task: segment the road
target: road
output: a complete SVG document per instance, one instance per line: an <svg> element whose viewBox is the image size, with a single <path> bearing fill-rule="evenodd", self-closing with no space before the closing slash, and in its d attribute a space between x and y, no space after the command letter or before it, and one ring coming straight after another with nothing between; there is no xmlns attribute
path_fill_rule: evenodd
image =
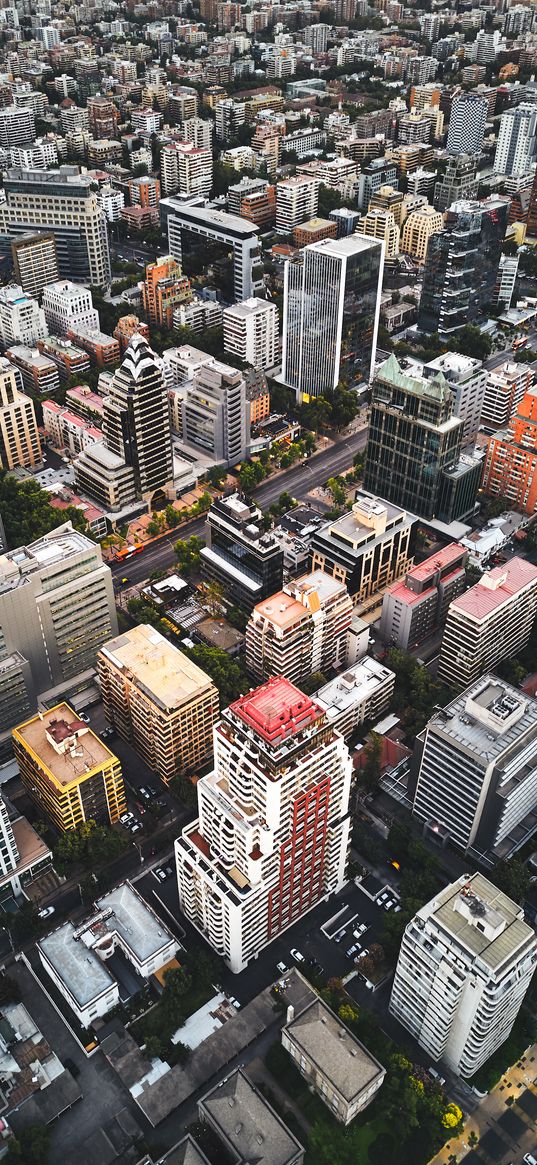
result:
<svg viewBox="0 0 537 1165"><path fill-rule="evenodd" d="M268 509L285 490L298 499L305 499L312 489L324 484L328 478L350 468L356 453L363 450L367 442L367 428L364 428L321 450L303 462L260 484L254 494L257 504L263 509ZM116 576L128 576L130 586L146 580L157 569L165 570L175 563L173 547L178 538L184 538L193 535L204 536L205 519L197 519L173 531L169 536L149 546L141 556L132 558L127 563L111 564L112 573Z"/></svg>
<svg viewBox="0 0 537 1165"><path fill-rule="evenodd" d="M484 363L485 368L490 371L493 370L506 361L513 361L514 354L511 346L503 350L490 356ZM537 331L528 334L528 348L534 350L537 345ZM525 349L521 349L522 355Z"/></svg>

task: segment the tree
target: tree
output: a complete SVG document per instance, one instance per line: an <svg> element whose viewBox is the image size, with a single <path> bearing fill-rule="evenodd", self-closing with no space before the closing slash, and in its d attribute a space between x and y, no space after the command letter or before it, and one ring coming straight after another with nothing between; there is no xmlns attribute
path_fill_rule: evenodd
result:
<svg viewBox="0 0 537 1165"><path fill-rule="evenodd" d="M177 774L172 780L172 790L177 797L181 800L186 807L193 808L197 805L197 798L196 785L189 777L184 774Z"/></svg>
<svg viewBox="0 0 537 1165"><path fill-rule="evenodd" d="M203 540L196 535L192 535L186 540L179 540L175 543L174 550L177 561L178 568L181 573L188 576L193 572L199 569L201 559L200 554L203 544Z"/></svg>
<svg viewBox="0 0 537 1165"><path fill-rule="evenodd" d="M462 1123L463 1115L462 1110L454 1103L449 1103L446 1108L442 1117L442 1125L452 1133Z"/></svg>
<svg viewBox="0 0 537 1165"><path fill-rule="evenodd" d="M327 486L332 496L334 503L338 506L343 506L346 501L346 492L340 480L331 476L327 482Z"/></svg>
<svg viewBox="0 0 537 1165"><path fill-rule="evenodd" d="M169 970L165 975L164 984L164 1000L182 999L190 990L192 986L192 976L186 971L184 967Z"/></svg>
<svg viewBox="0 0 537 1165"><path fill-rule="evenodd" d="M23 1130L18 1138L14 1138L10 1141L7 1153L4 1158L6 1165L48 1165L50 1150L50 1134L48 1128L42 1125L34 1124Z"/></svg>
<svg viewBox="0 0 537 1165"><path fill-rule="evenodd" d="M518 858L514 858L508 861L500 861L487 875L492 882L509 897L518 903L522 903L530 883L530 872L524 862Z"/></svg>
<svg viewBox="0 0 537 1165"><path fill-rule="evenodd" d="M356 1022L359 1016L358 1010L353 1008L350 1004L342 1004L338 1010L338 1015L342 1022L349 1024Z"/></svg>
<svg viewBox="0 0 537 1165"><path fill-rule="evenodd" d="M372 943L369 948L369 954L375 965L382 963L385 957L385 953L383 947L378 943Z"/></svg>
<svg viewBox="0 0 537 1165"><path fill-rule="evenodd" d="M380 779L382 771L381 761L382 753L382 737L377 733L372 732L369 740L364 751L365 755L365 762L361 770L360 782L368 792L374 794L378 792Z"/></svg>
<svg viewBox="0 0 537 1165"><path fill-rule="evenodd" d="M203 588L205 603L211 615L215 618L222 613L224 602L224 593L222 585L217 580L211 580L204 584Z"/></svg>
<svg viewBox="0 0 537 1165"><path fill-rule="evenodd" d="M311 695L327 683L327 678L322 672L315 672L304 681L301 685L301 690L307 695Z"/></svg>
<svg viewBox="0 0 537 1165"><path fill-rule="evenodd" d="M3 520L8 546L14 548L25 545L43 536L67 521L71 521L76 529L87 532L87 524L80 510L72 506L60 510L50 505L49 494L33 479L19 482L4 470L0 470L0 511Z"/></svg>
<svg viewBox="0 0 537 1165"><path fill-rule="evenodd" d="M35 933L38 927L39 923L37 908L33 902L27 900L13 916L10 922L10 927L13 938L19 943L23 943L32 937Z"/></svg>
<svg viewBox="0 0 537 1165"><path fill-rule="evenodd" d="M189 656L199 667L210 675L220 694L220 702L222 707L226 707L241 694L249 689L249 680L242 666L237 660L230 657L223 649L200 644L188 650Z"/></svg>
<svg viewBox="0 0 537 1165"><path fill-rule="evenodd" d="M151 1059L164 1057L165 1052L165 1047L162 1041L158 1036L152 1035L147 1035L145 1042L145 1053L147 1057Z"/></svg>
<svg viewBox="0 0 537 1165"><path fill-rule="evenodd" d="M469 324L457 331L456 335L451 341L450 346L453 351L484 360L489 356L492 349L492 339L475 326Z"/></svg>

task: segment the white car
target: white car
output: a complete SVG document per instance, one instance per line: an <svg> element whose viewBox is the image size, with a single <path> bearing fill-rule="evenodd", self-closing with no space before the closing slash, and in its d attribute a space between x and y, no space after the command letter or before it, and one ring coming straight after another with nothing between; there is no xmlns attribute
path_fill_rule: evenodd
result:
<svg viewBox="0 0 537 1165"><path fill-rule="evenodd" d="M279 975L283 975L287 974L289 969L283 961L277 962L276 968L279 974Z"/></svg>
<svg viewBox="0 0 537 1165"><path fill-rule="evenodd" d="M524 1165L537 1165L537 1160L532 1154L528 1153L523 1158Z"/></svg>
<svg viewBox="0 0 537 1165"><path fill-rule="evenodd" d="M387 899L384 903L384 909L387 911L391 910L395 905L395 901L391 899Z"/></svg>
<svg viewBox="0 0 537 1165"><path fill-rule="evenodd" d="M353 937L357 939L361 937L368 929L367 924L361 922L353 931Z"/></svg>
<svg viewBox="0 0 537 1165"><path fill-rule="evenodd" d="M52 905L47 907L43 908L38 911L38 917L41 919L45 919L49 917L55 913L55 909Z"/></svg>
<svg viewBox="0 0 537 1165"><path fill-rule="evenodd" d="M297 963L301 963L305 962L305 958L298 949L293 948L289 951L291 956Z"/></svg>
<svg viewBox="0 0 537 1165"><path fill-rule="evenodd" d="M79 712L78 715L78 719L84 723L87 724L91 723L90 722L90 717L84 712Z"/></svg>
<svg viewBox="0 0 537 1165"><path fill-rule="evenodd" d="M237 999L235 997L229 996L228 998L228 1002L232 1004L233 1007L237 1010L239 1010L241 1006Z"/></svg>
<svg viewBox="0 0 537 1165"><path fill-rule="evenodd" d="M130 822L134 822L134 813L130 812L126 812L120 816L119 820L122 825L128 826Z"/></svg>

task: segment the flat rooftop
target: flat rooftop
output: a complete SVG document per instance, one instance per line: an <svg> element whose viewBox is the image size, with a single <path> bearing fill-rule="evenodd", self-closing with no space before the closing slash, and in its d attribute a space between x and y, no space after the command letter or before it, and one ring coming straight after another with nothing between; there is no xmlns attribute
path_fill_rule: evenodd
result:
<svg viewBox="0 0 537 1165"><path fill-rule="evenodd" d="M288 629L309 618L309 610L298 600L284 591L280 591L255 606L254 614L262 617L275 626L283 630Z"/></svg>
<svg viewBox="0 0 537 1165"><path fill-rule="evenodd" d="M454 937L459 944L493 971L507 959L518 951L521 945L535 938L534 931L524 922L522 908L480 874L476 873L469 878L463 875L458 881L450 885L422 910L433 917L440 927ZM460 911L462 889L466 897L469 890L474 899L481 903L483 910L467 917ZM476 924L481 918L490 923L497 937L486 933Z"/></svg>
<svg viewBox="0 0 537 1165"><path fill-rule="evenodd" d="M316 999L283 1028L293 1042L330 1082L337 1091L350 1103L377 1078L385 1073L385 1069L347 1028L321 999Z"/></svg>
<svg viewBox="0 0 537 1165"><path fill-rule="evenodd" d="M276 747L288 739L299 736L305 729L312 726L322 715L322 709L285 677L272 677L263 685L241 697L230 705L229 711L241 720L246 726L267 743Z"/></svg>
<svg viewBox="0 0 537 1165"><path fill-rule="evenodd" d="M429 723L434 729L453 740L488 763L499 757L537 724L537 700L513 687L492 674L482 676L441 710L434 713Z"/></svg>
<svg viewBox="0 0 537 1165"><path fill-rule="evenodd" d="M96 907L101 911L111 910L112 914L105 924L111 933L116 933L141 961L145 961L175 940L161 920L144 901L128 881L121 884L109 893L96 901Z"/></svg>
<svg viewBox="0 0 537 1165"><path fill-rule="evenodd" d="M365 656L354 665L323 686L316 694L316 701L322 709L326 711L327 718L330 722L346 710L374 695L378 688L391 681L395 682L395 673L371 657Z"/></svg>
<svg viewBox="0 0 537 1165"><path fill-rule="evenodd" d="M134 627L116 638L107 642L101 649L102 656L126 675L131 676L143 692L161 708L167 711L173 711L214 687L211 678L154 628L146 624Z"/></svg>
<svg viewBox="0 0 537 1165"><path fill-rule="evenodd" d="M290 1165L302 1159L303 1147L290 1131L244 1072L239 1068L203 1097L199 1104L200 1114L206 1113L212 1125L233 1148L241 1161L259 1165Z"/></svg>
<svg viewBox="0 0 537 1165"><path fill-rule="evenodd" d="M451 543L429 557L419 564L412 567L408 575L419 581L426 581L434 576L439 570L443 570L447 567L457 564L466 552L466 548L458 543Z"/></svg>
<svg viewBox="0 0 537 1165"><path fill-rule="evenodd" d="M328 602L330 598L341 593L346 590L345 584L341 580L336 578L324 570L317 568L317 569L299 577L295 582L291 584L296 592L307 594L312 588L317 594L321 604Z"/></svg>
<svg viewBox="0 0 537 1165"><path fill-rule="evenodd" d="M537 584L537 566L519 557L514 557L510 561L487 572L482 579L462 595L452 601L451 608L469 615L478 621L484 619L509 601L526 587L533 583Z"/></svg>
<svg viewBox="0 0 537 1165"><path fill-rule="evenodd" d="M39 765L53 778L55 783L65 787L87 778L95 771L117 760L114 755L88 725L82 722L68 704L62 702L51 709L36 715L16 728L18 735L38 759Z"/></svg>

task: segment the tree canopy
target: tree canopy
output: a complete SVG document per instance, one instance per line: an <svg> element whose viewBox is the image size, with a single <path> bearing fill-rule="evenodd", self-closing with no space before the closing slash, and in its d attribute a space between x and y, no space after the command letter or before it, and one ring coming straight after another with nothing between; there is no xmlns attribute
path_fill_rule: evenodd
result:
<svg viewBox="0 0 537 1165"><path fill-rule="evenodd" d="M33 478L20 482L4 470L0 470L0 512L2 516L8 546L12 549L25 545L43 536L69 519L76 529L87 532L87 524L81 511L73 506L60 510L50 505L49 496Z"/></svg>

